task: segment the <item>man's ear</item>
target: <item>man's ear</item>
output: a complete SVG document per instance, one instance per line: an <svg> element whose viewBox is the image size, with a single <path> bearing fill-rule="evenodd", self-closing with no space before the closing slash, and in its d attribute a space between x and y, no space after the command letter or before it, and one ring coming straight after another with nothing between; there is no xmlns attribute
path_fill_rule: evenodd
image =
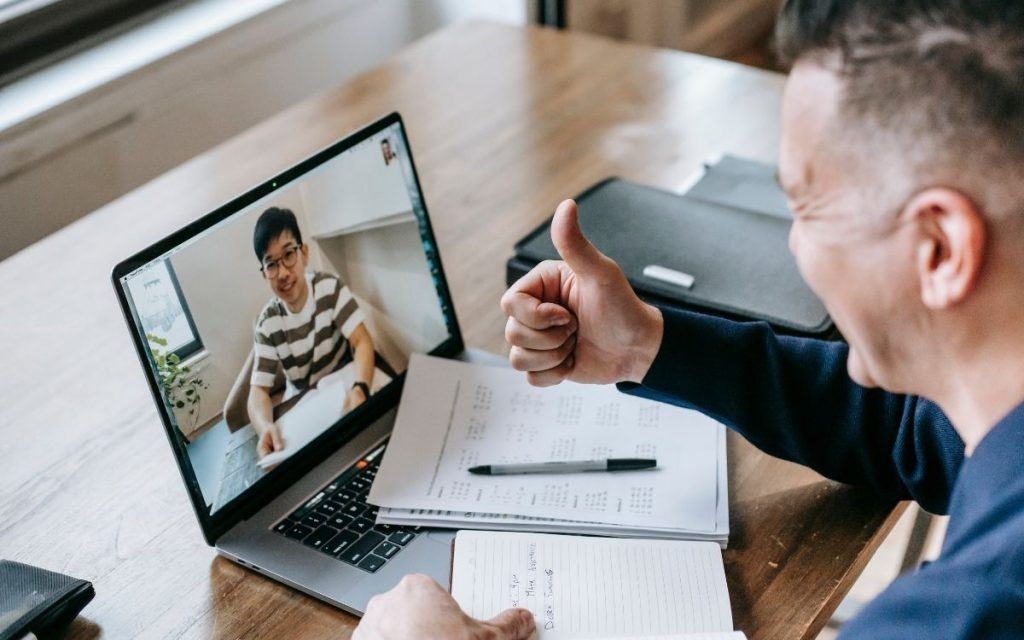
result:
<svg viewBox="0 0 1024 640"><path fill-rule="evenodd" d="M922 303L929 308L937 310L951 308L964 300L974 288L984 264L987 229L983 215L975 203L959 192L948 188L930 188L914 196L903 211L904 218L913 222L918 230L915 263L920 285Z"/></svg>
<svg viewBox="0 0 1024 640"><path fill-rule="evenodd" d="M307 261L309 257L309 244L306 243L302 243L300 250L303 256Z"/></svg>

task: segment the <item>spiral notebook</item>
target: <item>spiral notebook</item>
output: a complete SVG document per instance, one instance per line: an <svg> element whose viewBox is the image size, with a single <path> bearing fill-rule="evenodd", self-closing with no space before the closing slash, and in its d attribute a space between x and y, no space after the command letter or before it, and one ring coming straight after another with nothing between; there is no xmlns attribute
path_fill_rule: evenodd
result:
<svg viewBox="0 0 1024 640"><path fill-rule="evenodd" d="M533 612L540 640L612 639L675 640L744 640L744 634L734 631L721 551L713 542L611 539L575 536L473 531L459 531L454 542L451 595L470 616L486 620L511 607L523 607Z"/></svg>

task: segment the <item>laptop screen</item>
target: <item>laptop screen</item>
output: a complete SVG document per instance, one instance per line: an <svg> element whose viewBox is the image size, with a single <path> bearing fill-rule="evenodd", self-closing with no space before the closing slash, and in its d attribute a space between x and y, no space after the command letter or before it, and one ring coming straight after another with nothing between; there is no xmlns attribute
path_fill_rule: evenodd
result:
<svg viewBox="0 0 1024 640"><path fill-rule="evenodd" d="M340 143L266 185L234 211L218 214L117 278L123 300L160 399L176 452L187 454L186 477L200 494L208 516L220 511L308 448L322 444L325 433L367 416L405 370L411 353L432 353L459 334L401 123L395 116L353 144Z"/></svg>

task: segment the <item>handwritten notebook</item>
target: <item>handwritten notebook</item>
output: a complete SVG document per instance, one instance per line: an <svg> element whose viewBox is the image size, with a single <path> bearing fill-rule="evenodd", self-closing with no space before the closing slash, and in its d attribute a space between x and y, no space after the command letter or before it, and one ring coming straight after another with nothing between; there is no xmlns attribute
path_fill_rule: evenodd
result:
<svg viewBox="0 0 1024 640"><path fill-rule="evenodd" d="M475 618L488 619L511 607L524 607L534 613L540 640L586 639L631 640L742 640L744 634L732 631L732 619L720 548L713 542L612 539L576 536L462 530L457 534L454 549L451 592L462 608Z"/></svg>

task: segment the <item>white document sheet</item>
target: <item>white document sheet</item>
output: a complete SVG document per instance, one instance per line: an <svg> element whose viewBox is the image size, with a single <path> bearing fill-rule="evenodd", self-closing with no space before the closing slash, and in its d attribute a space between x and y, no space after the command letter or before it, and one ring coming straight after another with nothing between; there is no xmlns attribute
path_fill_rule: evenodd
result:
<svg viewBox="0 0 1024 640"><path fill-rule="evenodd" d="M350 362L338 370L320 379L315 388L308 392L276 421L282 431L285 446L282 450L273 452L259 459L258 463L261 468L266 469L281 462L305 446L335 423L344 415L343 408L345 397L355 378L355 362ZM390 377L379 369L375 369L370 393L375 393L391 381Z"/></svg>
<svg viewBox="0 0 1024 640"><path fill-rule="evenodd" d="M732 617L720 548L713 543L699 542L608 539L540 534L460 531L455 540L451 594L464 610L475 618L488 619L511 607L523 607L533 612L541 640L557 640L587 638L627 638L657 636L685 639L689 633L718 634L710 637L726 638L732 630Z"/></svg>
<svg viewBox="0 0 1024 640"><path fill-rule="evenodd" d="M521 372L414 354L410 364L394 431L367 501L383 507L504 514L637 526L716 531L719 443L724 427L699 413L623 394L611 387L567 383L543 389L530 386ZM479 476L467 473L470 466L502 463L595 459L610 457L657 458L658 470L531 475Z"/></svg>

